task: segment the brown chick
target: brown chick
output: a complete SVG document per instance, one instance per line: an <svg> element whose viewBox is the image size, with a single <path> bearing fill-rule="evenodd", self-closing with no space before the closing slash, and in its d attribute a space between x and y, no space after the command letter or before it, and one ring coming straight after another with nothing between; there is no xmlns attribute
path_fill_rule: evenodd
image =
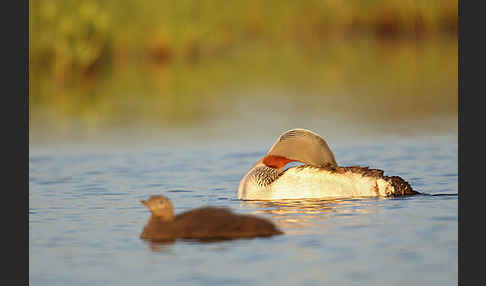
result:
<svg viewBox="0 0 486 286"><path fill-rule="evenodd" d="M204 207L184 212L178 215L174 216L173 206L169 199L163 196L152 196L147 200L140 201L151 211L152 215L144 229L140 237L152 241L172 241L179 238L188 239L197 239L201 241L207 241L243 238L267 237L284 233L278 229L273 223L265 219L250 215L239 215L226 208L214 207Z"/></svg>

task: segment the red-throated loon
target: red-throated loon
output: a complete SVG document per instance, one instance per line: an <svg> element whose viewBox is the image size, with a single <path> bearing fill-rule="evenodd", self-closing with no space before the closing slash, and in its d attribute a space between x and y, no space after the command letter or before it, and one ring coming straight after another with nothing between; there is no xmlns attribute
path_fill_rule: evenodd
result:
<svg viewBox="0 0 486 286"><path fill-rule="evenodd" d="M312 131L304 129L293 129L283 133L276 141L265 156L256 163L241 180L238 189L238 198L245 200L267 200L290 199L319 198L336 198L382 196L400 196L417 194L406 181L397 176L384 176L382 170L359 166L341 167L337 164L334 155L325 140ZM306 164L282 170L288 162L300 162Z"/></svg>

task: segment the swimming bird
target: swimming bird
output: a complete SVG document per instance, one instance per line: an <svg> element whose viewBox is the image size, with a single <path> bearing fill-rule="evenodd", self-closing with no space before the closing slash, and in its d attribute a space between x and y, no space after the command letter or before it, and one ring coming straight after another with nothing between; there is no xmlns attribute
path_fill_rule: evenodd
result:
<svg viewBox="0 0 486 286"><path fill-rule="evenodd" d="M269 200L315 198L336 198L382 196L400 196L417 194L405 180L397 176L384 176L384 171L377 169L371 169L367 167L355 166L344 167L338 166L333 153L324 139L319 135L309 130L300 128L287 131L280 135L268 152L251 168L241 180L238 189L238 198L244 200ZM304 164L283 170L285 166L291 162L299 162Z"/></svg>
<svg viewBox="0 0 486 286"><path fill-rule="evenodd" d="M141 233L140 238L152 241L173 241L180 238L187 239L196 239L202 241L209 241L242 238L267 237L284 233L271 222L265 219L250 215L241 215L233 213L230 209L219 207L203 207L181 213L182 214L174 215L173 205L167 197L159 195L155 195L146 200L140 200L151 212L151 217Z"/></svg>

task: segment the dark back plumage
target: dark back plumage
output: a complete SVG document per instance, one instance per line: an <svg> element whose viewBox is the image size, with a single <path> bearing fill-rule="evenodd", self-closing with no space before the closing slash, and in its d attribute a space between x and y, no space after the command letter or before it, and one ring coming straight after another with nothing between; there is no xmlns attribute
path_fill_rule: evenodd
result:
<svg viewBox="0 0 486 286"><path fill-rule="evenodd" d="M414 190L413 190L411 186L407 181L402 178L398 176L385 176L383 170L377 169L371 169L368 167L362 167L358 165L354 166L340 167L336 167L330 166L318 167L305 165L294 167L298 170L301 170L307 168L323 169L334 173L343 174L349 172L369 177L380 178L390 183L394 187L395 191L391 196L396 196L413 195L420 193Z"/></svg>

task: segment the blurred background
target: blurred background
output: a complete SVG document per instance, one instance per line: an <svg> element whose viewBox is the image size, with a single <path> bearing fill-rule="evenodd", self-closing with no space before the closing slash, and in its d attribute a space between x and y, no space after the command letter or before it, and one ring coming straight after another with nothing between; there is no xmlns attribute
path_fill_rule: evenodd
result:
<svg viewBox="0 0 486 286"><path fill-rule="evenodd" d="M30 144L36 146L76 143L138 144L142 142L186 142L237 139L241 142L263 136L275 137L285 130L297 127L312 129L325 137L354 138L358 135L371 138L384 134L406 137L440 132L457 132L458 87L457 0L404 1L400 0L376 1L367 0L275 1L198 1L70 0L34 0L29 2L30 34Z"/></svg>

